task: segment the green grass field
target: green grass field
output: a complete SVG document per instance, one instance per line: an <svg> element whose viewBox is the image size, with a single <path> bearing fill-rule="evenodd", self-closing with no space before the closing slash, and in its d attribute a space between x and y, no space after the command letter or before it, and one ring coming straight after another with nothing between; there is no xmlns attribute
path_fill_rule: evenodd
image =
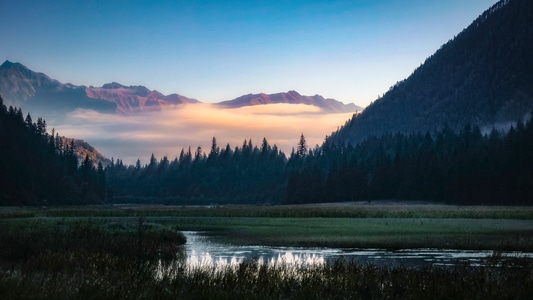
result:
<svg viewBox="0 0 533 300"><path fill-rule="evenodd" d="M127 206L98 206L37 209L33 208L0 208L0 222L7 224L25 223L31 220L39 220L43 222L74 221L91 220L95 222L134 223L141 217L150 224L158 224L175 230L204 231L224 242L240 244L283 246L304 246L366 248L443 248L533 251L533 208L525 207L466 207L439 205L354 204L333 204L329 205L285 206L237 206L203 207Z"/></svg>
<svg viewBox="0 0 533 300"><path fill-rule="evenodd" d="M28 207L0 207L0 218L19 217L36 217L40 216L47 217L87 217L149 216L222 217L271 217L275 218L288 217L306 218L311 217L334 218L452 218L475 219L514 219L533 220L533 207L493 206L453 206L449 205L394 202L384 201L380 202L376 201L371 203L347 203L271 206L237 205L215 206L210 207L200 206L167 206L131 205L113 206L109 205L95 206L84 206L38 208Z"/></svg>
<svg viewBox="0 0 533 300"><path fill-rule="evenodd" d="M305 246L359 248L388 248L392 249L409 248L445 248L468 249L517 250L529 251L533 250L533 220L485 219L437 219L415 218L275 218L199 217L190 218L182 217L177 217L168 221L185 230L207 231L227 242L239 244L246 244L280 246Z"/></svg>

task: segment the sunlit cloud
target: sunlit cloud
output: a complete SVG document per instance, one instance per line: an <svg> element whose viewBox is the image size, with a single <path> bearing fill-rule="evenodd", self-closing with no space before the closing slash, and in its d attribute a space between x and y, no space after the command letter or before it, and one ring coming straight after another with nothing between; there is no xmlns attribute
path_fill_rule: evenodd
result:
<svg viewBox="0 0 533 300"><path fill-rule="evenodd" d="M134 164L137 159L146 164L152 152L158 159L167 156L170 160L179 155L181 150L191 147L193 151L199 146L207 152L210 150L212 137L216 137L219 147L224 147L229 143L232 148L241 147L244 140L252 139L253 144L259 146L264 136L271 145L276 145L288 155L297 144L301 133L303 133L310 148L321 145L325 137L335 130L351 117L352 113L336 114L321 113L319 108L307 105L281 104L263 105L231 109L223 109L210 104L189 104L162 111L141 113L130 116L102 114L87 110L78 110L67 116L67 121L61 125L54 126L61 135L82 139L90 143L106 156L122 159L126 164Z"/></svg>

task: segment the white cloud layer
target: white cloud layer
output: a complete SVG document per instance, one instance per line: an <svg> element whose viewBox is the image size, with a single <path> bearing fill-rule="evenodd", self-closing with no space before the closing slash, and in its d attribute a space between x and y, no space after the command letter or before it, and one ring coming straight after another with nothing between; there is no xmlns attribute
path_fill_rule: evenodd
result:
<svg viewBox="0 0 533 300"><path fill-rule="evenodd" d="M301 133L305 136L309 147L313 148L316 144L321 145L326 135L330 134L351 117L352 113L338 114L324 114L316 107L306 105L278 104L254 106L235 109L222 109L210 104L190 104L163 111L142 113L135 115L109 115L86 110L79 110L71 113L63 124L53 126L60 135L82 139L94 146L105 156L122 159L126 164L134 164L138 158L145 164L152 153L159 159L166 155L170 160L177 156L182 149L201 147L206 151L210 149L212 137L216 137L218 144L222 149L228 142L232 148L241 147L244 139L252 139L253 144L259 146L264 136L271 145L275 144L288 155L297 144Z"/></svg>

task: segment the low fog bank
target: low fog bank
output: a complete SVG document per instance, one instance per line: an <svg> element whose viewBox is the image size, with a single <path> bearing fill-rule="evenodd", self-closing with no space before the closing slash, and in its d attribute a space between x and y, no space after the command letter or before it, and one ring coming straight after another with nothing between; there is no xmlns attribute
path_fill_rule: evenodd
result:
<svg viewBox="0 0 533 300"><path fill-rule="evenodd" d="M321 112L319 108L307 105L281 104L263 105L231 109L217 108L210 104L189 104L162 111L141 113L127 116L103 114L88 110L78 110L68 115L62 125L52 124L60 135L82 139L88 142L108 158L122 159L126 164L134 164L139 158L143 164L147 163L152 153L159 159L166 155L170 160L179 155L181 149L190 148L194 152L199 145L207 154L210 150L212 137L216 137L218 146L222 148L229 143L232 148L241 147L244 140L252 139L253 144L259 146L264 136L271 146L275 144L288 155L296 146L302 133L305 137L310 148L321 145L326 135L330 134L351 117L353 113L329 114Z"/></svg>

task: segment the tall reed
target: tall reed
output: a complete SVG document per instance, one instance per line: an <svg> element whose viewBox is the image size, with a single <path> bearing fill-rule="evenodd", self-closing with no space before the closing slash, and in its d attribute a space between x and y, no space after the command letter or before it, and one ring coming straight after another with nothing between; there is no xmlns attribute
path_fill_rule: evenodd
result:
<svg viewBox="0 0 533 300"><path fill-rule="evenodd" d="M220 269L207 267L187 268L184 262L151 263L107 254L88 254L81 252L67 252L39 256L11 270L3 269L0 273L0 298L5 299L37 298L42 299L322 299L528 299L533 293L533 277L531 261L522 261L514 267L465 267L450 268L430 267L418 268L396 267L392 268L341 260L319 265L303 265L295 268L286 264L260 264L255 260L244 261L236 266L230 266ZM166 269L166 273L159 272L162 267Z"/></svg>

